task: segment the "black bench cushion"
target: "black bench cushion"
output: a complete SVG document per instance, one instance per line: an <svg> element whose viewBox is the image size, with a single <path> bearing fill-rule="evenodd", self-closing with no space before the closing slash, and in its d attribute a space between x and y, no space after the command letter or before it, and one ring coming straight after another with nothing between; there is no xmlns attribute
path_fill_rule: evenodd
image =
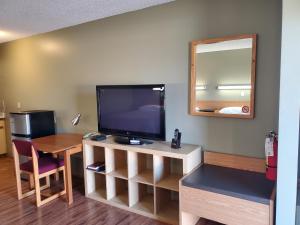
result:
<svg viewBox="0 0 300 225"><path fill-rule="evenodd" d="M231 196L264 204L269 204L271 195L274 187L274 182L270 181L265 178L265 174L261 173L253 172L230 168L204 164L182 180L182 185L194 188Z"/></svg>

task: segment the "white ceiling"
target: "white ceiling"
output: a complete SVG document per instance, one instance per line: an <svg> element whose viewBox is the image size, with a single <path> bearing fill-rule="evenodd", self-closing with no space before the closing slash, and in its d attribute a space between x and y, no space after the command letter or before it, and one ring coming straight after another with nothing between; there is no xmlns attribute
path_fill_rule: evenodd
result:
<svg viewBox="0 0 300 225"><path fill-rule="evenodd" d="M36 34L43 33L95 20L111 16L141 9L156 5L163 4L174 0L0 0L0 43L18 39Z"/></svg>

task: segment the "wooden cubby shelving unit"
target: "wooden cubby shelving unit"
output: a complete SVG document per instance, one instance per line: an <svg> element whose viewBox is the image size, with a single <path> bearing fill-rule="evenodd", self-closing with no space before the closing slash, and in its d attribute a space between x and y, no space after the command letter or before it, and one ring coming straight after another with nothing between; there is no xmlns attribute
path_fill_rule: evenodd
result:
<svg viewBox="0 0 300 225"><path fill-rule="evenodd" d="M88 140L84 140L84 158L85 192L86 197L102 202L136 213L165 222L172 224L179 224L179 180L201 163L201 147L195 145L183 144L181 149L172 149L169 142L155 142L149 145L134 146L130 145L122 145L115 143L111 136L105 140L99 142ZM105 162L105 171L99 173L86 169L87 166L98 161Z"/></svg>

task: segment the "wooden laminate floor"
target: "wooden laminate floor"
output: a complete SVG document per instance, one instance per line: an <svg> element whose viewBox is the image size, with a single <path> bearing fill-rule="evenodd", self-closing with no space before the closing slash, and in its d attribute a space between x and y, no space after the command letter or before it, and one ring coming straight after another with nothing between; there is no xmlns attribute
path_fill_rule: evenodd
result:
<svg viewBox="0 0 300 225"><path fill-rule="evenodd" d="M16 185L13 166L13 159L9 158L0 158L0 225L30 225L34 224L41 225L59 224L64 225L132 225L164 225L166 224L132 213L92 200L85 198L82 184L74 184L74 203L70 206L67 205L64 199L57 199L39 208L36 208L34 195L19 201L17 199ZM216 223L205 221L199 221L198 225L216 225Z"/></svg>

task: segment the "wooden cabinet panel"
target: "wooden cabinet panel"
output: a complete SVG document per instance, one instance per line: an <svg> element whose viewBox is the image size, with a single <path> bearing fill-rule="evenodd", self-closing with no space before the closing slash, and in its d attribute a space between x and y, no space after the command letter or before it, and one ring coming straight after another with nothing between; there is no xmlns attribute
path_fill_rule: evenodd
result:
<svg viewBox="0 0 300 225"><path fill-rule="evenodd" d="M6 137L5 132L5 124L4 120L0 120L0 154L4 154L7 153Z"/></svg>
<svg viewBox="0 0 300 225"><path fill-rule="evenodd" d="M237 198L232 197L220 194L199 189L192 188L184 186L181 186L180 195L180 201L181 212L186 212L199 217L213 220L221 223L233 225L249 224L262 225L267 225L271 224L270 220L270 206L259 203ZM183 214L181 224L192 224L186 221Z"/></svg>

